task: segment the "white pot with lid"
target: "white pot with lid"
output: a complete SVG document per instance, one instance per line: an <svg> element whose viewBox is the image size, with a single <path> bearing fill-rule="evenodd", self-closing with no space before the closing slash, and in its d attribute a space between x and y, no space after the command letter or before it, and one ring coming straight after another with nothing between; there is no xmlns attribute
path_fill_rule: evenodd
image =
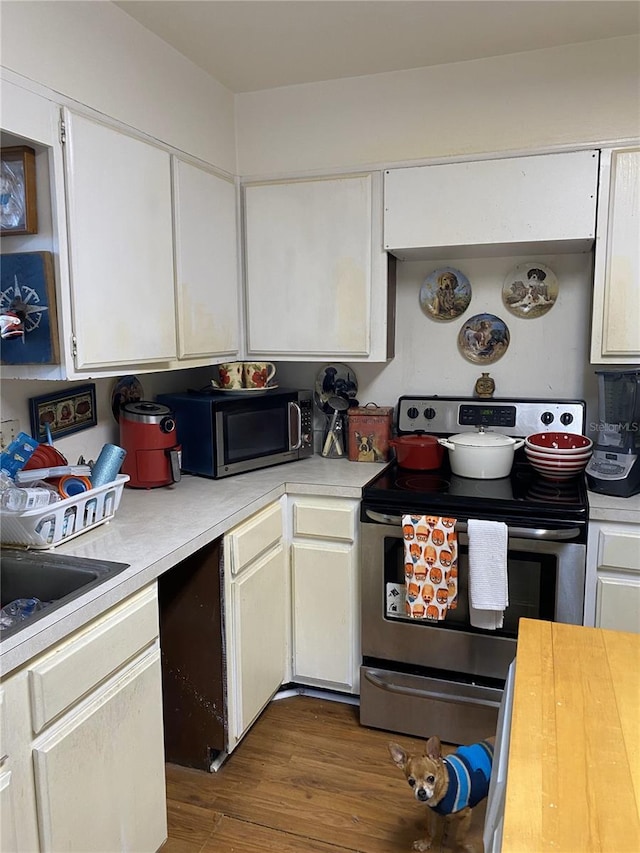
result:
<svg viewBox="0 0 640 853"><path fill-rule="evenodd" d="M446 438L437 439L439 443L449 450L449 459L452 472L463 477L478 479L496 479L508 476L511 470L515 451L524 445L524 439L517 439L497 433L481 429L475 432L462 433Z"/></svg>

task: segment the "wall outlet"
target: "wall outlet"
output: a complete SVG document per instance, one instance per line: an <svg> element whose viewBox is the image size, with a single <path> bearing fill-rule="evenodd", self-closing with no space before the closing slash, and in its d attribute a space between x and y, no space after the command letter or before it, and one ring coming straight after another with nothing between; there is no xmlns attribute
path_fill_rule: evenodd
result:
<svg viewBox="0 0 640 853"><path fill-rule="evenodd" d="M0 422L0 450L4 452L7 448L20 432L20 422L17 420L4 420Z"/></svg>

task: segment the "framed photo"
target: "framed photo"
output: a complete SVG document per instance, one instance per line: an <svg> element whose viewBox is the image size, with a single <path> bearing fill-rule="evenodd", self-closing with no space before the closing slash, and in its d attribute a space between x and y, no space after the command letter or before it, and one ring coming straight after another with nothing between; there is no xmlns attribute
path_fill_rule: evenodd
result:
<svg viewBox="0 0 640 853"><path fill-rule="evenodd" d="M86 385L60 392L29 398L31 434L34 439L42 442L47 440L47 425L50 430L52 438L59 438L96 425L97 419L95 389L95 384L91 383Z"/></svg>
<svg viewBox="0 0 640 853"><path fill-rule="evenodd" d="M5 365L50 364L59 364L59 346L53 256L50 252L5 253L0 256L0 312L1 316L0 347L0 363Z"/></svg>
<svg viewBox="0 0 640 853"><path fill-rule="evenodd" d="M9 235L23 235L34 234L38 231L35 171L35 150L27 146L17 146L0 148L1 161L0 166L0 236Z"/></svg>

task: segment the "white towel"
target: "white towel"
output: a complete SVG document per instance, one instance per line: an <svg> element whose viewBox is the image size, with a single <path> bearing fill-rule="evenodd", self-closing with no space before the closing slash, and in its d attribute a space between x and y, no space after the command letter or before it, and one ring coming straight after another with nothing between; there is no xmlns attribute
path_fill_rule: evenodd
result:
<svg viewBox="0 0 640 853"><path fill-rule="evenodd" d="M467 524L469 543L469 608L471 625L480 629L494 630L503 627L504 610L508 605L507 557L508 533L506 523L469 519Z"/></svg>

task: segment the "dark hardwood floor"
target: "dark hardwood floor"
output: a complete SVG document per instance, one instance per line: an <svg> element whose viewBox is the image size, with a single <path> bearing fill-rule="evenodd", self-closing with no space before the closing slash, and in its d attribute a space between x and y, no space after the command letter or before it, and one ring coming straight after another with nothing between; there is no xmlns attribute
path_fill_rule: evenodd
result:
<svg viewBox="0 0 640 853"><path fill-rule="evenodd" d="M307 696L294 696L272 702L219 771L215 775L167 764L167 786L169 838L161 853L270 853L338 853L346 851L365 853L394 853L410 849L413 841L424 836L424 811L427 807L417 803L403 776L390 759L387 745L392 739L408 749L423 749L421 740L359 726L358 706ZM485 809L483 803L474 812L471 834L478 851L482 851L482 830Z"/></svg>

